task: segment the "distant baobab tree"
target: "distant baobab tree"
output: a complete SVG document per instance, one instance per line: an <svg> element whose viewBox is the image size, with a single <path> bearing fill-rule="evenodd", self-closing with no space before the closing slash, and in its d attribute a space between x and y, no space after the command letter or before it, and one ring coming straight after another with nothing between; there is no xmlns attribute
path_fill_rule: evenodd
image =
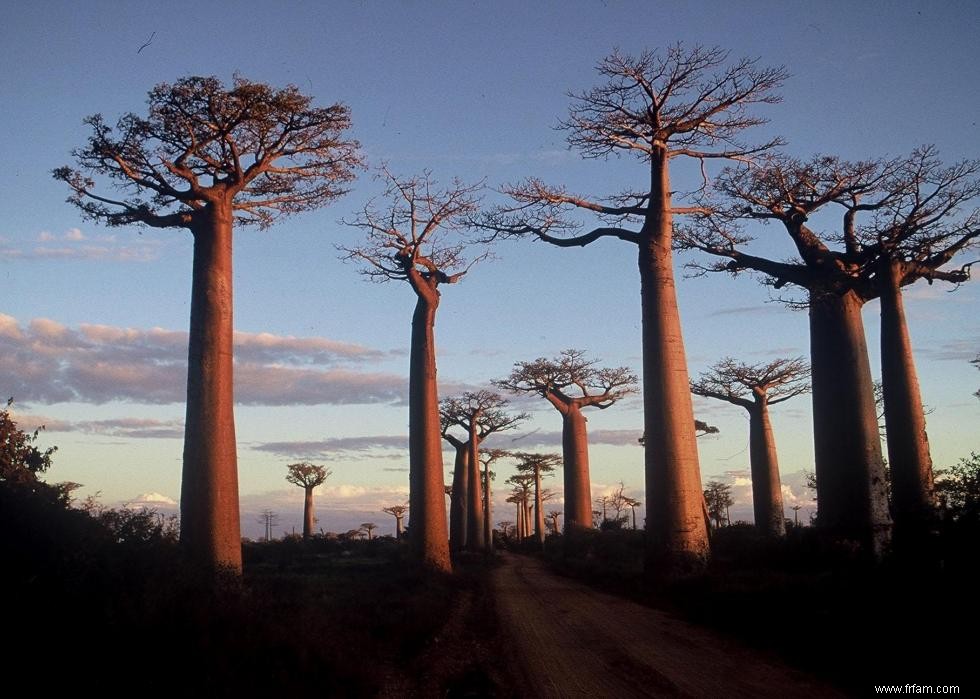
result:
<svg viewBox="0 0 980 699"><path fill-rule="evenodd" d="M515 467L519 474L525 474L530 476L534 487L534 535L540 545L545 542L545 516L543 508L543 498L542 477L550 474L563 462L559 454L544 454L524 452L514 452L510 455L518 461Z"/></svg>
<svg viewBox="0 0 980 699"><path fill-rule="evenodd" d="M491 481L495 478L495 474L490 467L495 461L511 455L506 450L498 449L483 450L480 460L483 467L482 477L484 518L483 525L487 551L493 553L492 519L493 510Z"/></svg>
<svg viewBox="0 0 980 699"><path fill-rule="evenodd" d="M445 491L442 456L440 420L436 378L435 319L440 300L440 286L459 282L485 253L467 261L464 255L466 244L462 235L469 219L477 210L480 185L465 185L455 180L447 189L440 189L426 173L418 177L398 178L384 166L378 175L387 185L381 201L373 200L366 205L359 216L347 223L364 231L367 239L358 247L342 247L348 260L362 262L364 274L373 281L384 282L393 280L407 282L417 297L412 323L409 379L410 541L420 559L430 568L451 571L445 508Z"/></svg>
<svg viewBox="0 0 980 699"><path fill-rule="evenodd" d="M370 522L366 523L361 523L360 527L366 534L369 541L373 539L373 531L378 528L377 524Z"/></svg>
<svg viewBox="0 0 980 699"><path fill-rule="evenodd" d="M569 349L552 359L540 358L533 361L516 363L508 378L493 382L496 386L513 392L538 394L550 402L562 416L562 454L564 473L565 526L588 528L591 521L591 490L586 419L582 412L584 407L607 408L635 390L636 376L627 367L599 368L597 360L586 359L583 350Z"/></svg>
<svg viewBox="0 0 980 699"><path fill-rule="evenodd" d="M754 271L764 275L764 283L777 290L791 284L805 290L807 298L800 304L808 308L816 474L818 481L819 526L833 536L859 542L870 556L880 555L891 538L884 465L876 417L871 374L861 310L868 297L859 287L862 269L870 262L857 240L856 218L886 206L892 194L887 185L901 162L875 160L850 163L830 155L818 155L804 161L784 156L770 156L750 168L725 168L715 180L714 189L720 195L711 213L680 233L678 244L724 258L714 264L691 263L698 273ZM750 238L741 231L742 221L776 222L793 244L799 260L782 261L760 257L744 249ZM807 225L809 218L833 209L841 213L841 231L821 236ZM843 244L843 251L832 246L839 239Z"/></svg>
<svg viewBox="0 0 980 699"><path fill-rule="evenodd" d="M803 359L777 359L770 362L750 365L727 358L717 363L691 383L691 391L696 395L724 401L745 409L749 415L749 448L755 525L762 532L771 536L785 535L785 523L777 451L769 414L769 407L808 392L809 367Z"/></svg>
<svg viewBox="0 0 980 699"><path fill-rule="evenodd" d="M395 505L382 508L382 511L395 517L396 521L396 540L401 540L403 532L403 519L408 509L408 505Z"/></svg>
<svg viewBox="0 0 980 699"><path fill-rule="evenodd" d="M532 491L535 479L533 473L518 473L509 477L506 482L513 486L512 495L506 500L515 504L517 508L516 524L518 540L522 542L530 536L532 531L531 512L530 503L532 499Z"/></svg>
<svg viewBox="0 0 980 699"><path fill-rule="evenodd" d="M775 91L787 76L782 68L759 68L753 59L731 60L724 49L677 44L660 51L631 56L615 52L596 66L604 83L577 96L562 127L568 132L567 141L587 158L602 159L609 154L632 154L648 169L636 188L608 198L586 198L532 178L506 188L515 205L488 213L484 226L503 236L531 236L560 247L582 247L604 239L617 239L636 245L641 287L644 400L647 519L647 569L661 573L704 565L709 555L708 535L701 511L702 492L685 353L676 297L672 257L674 216L704 213L698 205L678 205L670 179L671 166L683 159L697 163L704 174L706 161L744 161L778 144L778 139L750 146L738 141L742 131L766 122L749 111L750 106L779 102ZM601 218L603 222L583 234L569 211Z"/></svg>
<svg viewBox="0 0 980 699"><path fill-rule="evenodd" d="M513 526L513 522L505 520L497 522L497 525L500 529L503 537L506 538L509 536L509 531Z"/></svg>
<svg viewBox="0 0 980 699"><path fill-rule="evenodd" d="M191 232L194 242L183 474L181 488L181 541L191 558L206 566L241 571L241 553L233 395L232 231L235 223L266 228L280 217L321 207L345 193L359 160L356 142L343 137L350 125L349 109L341 104L318 108L294 86L278 89L237 77L229 90L215 77L191 76L171 84L161 83L149 92L147 117L129 113L119 119L114 130L99 114L85 119L92 132L85 146L72 151L79 169L60 167L52 174L72 189L70 200L86 217L113 226L141 225L156 228L184 228ZM118 198L96 193L95 174L120 191Z"/></svg>
<svg viewBox="0 0 980 699"><path fill-rule="evenodd" d="M564 513L559 510L552 510L547 513L547 517L550 522L553 534L558 535L561 533L560 526L559 528L558 518Z"/></svg>
<svg viewBox="0 0 980 699"><path fill-rule="evenodd" d="M440 404L442 435L456 450L456 459L453 477L453 494L450 506L450 542L454 550L463 547L478 551L483 550L489 545L486 536L483 489L481 485L480 466L480 447L482 440L494 433L512 429L529 417L527 413L512 414L507 412L508 401L497 393L482 390L475 392L465 392L461 396L444 399ZM466 432L465 441L453 436L450 430L454 427L460 428ZM454 522L458 526L454 532Z"/></svg>
<svg viewBox="0 0 980 699"><path fill-rule="evenodd" d="M801 505L797 504L792 506L791 508L794 512L794 527L798 527L798 513L800 509L803 509Z"/></svg>
<svg viewBox="0 0 980 699"><path fill-rule="evenodd" d="M305 493L304 506L303 538L307 539L312 535L314 523L314 501L313 490L323 484L332 473L332 469L307 462L301 462L288 465L286 480L290 483L303 488Z"/></svg>

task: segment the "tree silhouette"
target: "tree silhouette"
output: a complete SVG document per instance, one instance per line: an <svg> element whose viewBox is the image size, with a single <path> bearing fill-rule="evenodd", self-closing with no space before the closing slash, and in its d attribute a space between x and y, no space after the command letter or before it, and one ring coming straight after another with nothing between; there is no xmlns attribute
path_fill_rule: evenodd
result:
<svg viewBox="0 0 980 699"><path fill-rule="evenodd" d="M450 541L454 549L458 547L454 540L459 539L459 547L465 546L473 550L483 550L489 546L485 523L484 495L480 475L480 445L483 439L493 433L512 429L529 417L526 413L511 414L506 411L509 402L497 393L483 390L475 392L465 392L459 397L444 399L440 404L442 435L456 450L456 459L453 477L453 493L450 510ZM450 432L451 427L459 427L467 433L465 441L454 437ZM460 520L465 521L465 528L454 531L452 524ZM466 474L458 480L461 469Z"/></svg>
<svg viewBox="0 0 980 699"><path fill-rule="evenodd" d="M734 504L734 500L731 494L731 486L718 481L709 481L706 485L704 492L704 498L706 505L708 514L715 522L715 527L718 528L722 526L722 522L728 520L728 509Z"/></svg>
<svg viewBox="0 0 980 699"><path fill-rule="evenodd" d="M836 536L860 542L871 555L881 554L891 535L884 467L874 405L871 375L861 311L868 297L869 284L860 282L861 270L869 262L857 240L855 220L860 215L884 206L892 195L886 185L899 166L899 161L848 162L832 156L818 155L806 161L772 155L753 168L725 168L713 186L723 197L713 204L715 210L678 235L678 243L727 259L709 265L691 264L699 273L753 270L765 276L765 283L777 290L792 284L805 290L809 315L816 475L818 479L819 526ZM800 259L782 262L747 253L743 247L750 239L739 229L742 221L776 222L789 237ZM841 213L840 232L819 235L806 224L812 216L834 209ZM842 240L843 250L832 247Z"/></svg>
<svg viewBox="0 0 980 699"><path fill-rule="evenodd" d="M367 539L370 541L373 537L373 531L378 528L378 525L372 522L362 523L360 527L367 535Z"/></svg>
<svg viewBox="0 0 980 699"><path fill-rule="evenodd" d="M534 486L534 534L539 543L543 545L545 538L545 516L542 504L542 476L550 474L563 463L561 457L557 454L543 454L523 452L515 452L510 455L517 460L516 469L519 473L529 475Z"/></svg>
<svg viewBox="0 0 980 699"><path fill-rule="evenodd" d="M769 407L810 391L807 382L810 367L801 359L779 359L766 363L748 365L726 357L690 384L693 394L725 401L743 408L750 414L750 459L755 523L759 530L771 536L781 536L786 534L777 453L769 415Z"/></svg>
<svg viewBox="0 0 980 699"><path fill-rule="evenodd" d="M234 223L267 227L280 217L323 206L343 194L359 162L356 142L342 138L350 123L348 108L340 103L320 109L294 86L278 89L237 77L229 90L216 77L192 77L158 85L149 92L147 117L129 113L119 119L114 129L98 114L85 119L92 132L85 146L72 151L79 169L60 167L53 174L72 188L71 202L88 218L113 226L136 224L159 228L185 228L193 234L194 246L184 451L181 490L181 541L192 558L208 566L241 570L236 446L233 407L232 231ZM97 183L90 175L100 176L121 193L116 198L95 191Z"/></svg>
<svg viewBox="0 0 980 699"><path fill-rule="evenodd" d="M486 545L489 552L493 551L492 519L493 511L491 482L495 477L495 473L489 469L495 461L511 455L506 450L498 449L483 450L480 460L484 468L482 474L484 518L483 522Z"/></svg>
<svg viewBox="0 0 980 699"><path fill-rule="evenodd" d="M563 513L563 511L557 510L552 510L547 513L547 517L550 521L550 525L552 529L552 533L558 536L561 532L558 521L558 519Z"/></svg>
<svg viewBox="0 0 980 699"><path fill-rule="evenodd" d="M678 205L670 181L671 162L683 159L696 161L704 173L705 161L744 160L775 145L778 141L752 146L738 142L741 132L766 121L748 112L751 105L778 102L774 91L786 77L781 68L759 68L751 58L732 61L722 49L676 44L661 52L645 52L636 57L613 52L596 67L604 83L575 97L568 119L562 122L569 144L591 159L626 153L637 157L647 170L638 188L603 200L581 197L533 179L506 188L515 206L489 213L485 225L503 236L533 236L559 247L580 247L608 237L637 245L641 287L645 433L650 436L644 448L648 509L647 566L661 571L702 565L710 552L701 510L701 488L693 413L672 265L673 216L699 213L699 206ZM567 216L570 210L598 216L603 222L582 234Z"/></svg>
<svg viewBox="0 0 980 699"><path fill-rule="evenodd" d="M314 522L314 503L313 490L323 484L332 473L332 469L307 462L301 462L288 465L286 480L290 483L303 488L305 493L304 502L304 513L303 538L308 539L312 534Z"/></svg>
<svg viewBox="0 0 980 699"><path fill-rule="evenodd" d="M554 359L539 358L531 362L517 362L508 378L493 382L496 386L513 392L534 393L546 398L562 415L562 444L563 448L566 528L575 526L588 528L591 521L591 494L586 419L582 413L584 407L608 408L624 396L634 391L636 376L627 367L597 368L598 360L587 360L582 350L568 349Z"/></svg>
<svg viewBox="0 0 980 699"><path fill-rule="evenodd" d="M38 483L38 475L48 470L52 462L51 458L58 447L52 447L42 450L37 447L36 443L42 427L30 432L20 430L10 414L10 408L13 404L12 397L0 411L0 483L32 487Z"/></svg>
<svg viewBox="0 0 980 699"><path fill-rule="evenodd" d="M403 527L402 522L404 516L408 510L408 505L396 505L382 508L382 511L395 517L396 521L396 540L401 540L403 532Z"/></svg>
<svg viewBox="0 0 980 699"><path fill-rule="evenodd" d="M507 502L514 503L517 507L516 523L518 540L523 541L531 535L532 528L529 503L532 497L532 490L535 480L533 473L518 473L509 477L506 482L513 486L512 493Z"/></svg>
<svg viewBox="0 0 980 699"><path fill-rule="evenodd" d="M257 522L264 524L265 530L265 541L272 541L272 531L273 527L278 525L279 519L279 515L271 509L266 509L261 512Z"/></svg>
<svg viewBox="0 0 980 699"><path fill-rule="evenodd" d="M427 172L414 178L397 178L384 166L379 175L387 184L381 203L374 199L366 205L359 216L348 224L365 231L366 239L361 247L343 248L347 259L362 262L364 275L377 282L403 281L409 284L417 298L412 324L409 380L410 542L423 562L434 569L451 571L445 509L439 404L437 392L434 326L441 285L457 283L484 254L467 261L464 256L466 242L460 235L477 208L480 185L468 186L455 181L446 189L439 189Z"/></svg>

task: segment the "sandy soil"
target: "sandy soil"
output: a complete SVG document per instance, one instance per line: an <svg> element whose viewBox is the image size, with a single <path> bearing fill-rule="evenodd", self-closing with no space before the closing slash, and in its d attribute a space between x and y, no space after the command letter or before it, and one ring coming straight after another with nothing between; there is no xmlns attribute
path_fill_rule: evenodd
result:
<svg viewBox="0 0 980 699"><path fill-rule="evenodd" d="M503 554L503 563L492 574L501 631L510 637L509 656L524 667L512 669L524 677L519 695L531 697L836 697L840 693L759 653L702 628L698 628L655 609L603 593L550 572L541 561L523 556Z"/></svg>

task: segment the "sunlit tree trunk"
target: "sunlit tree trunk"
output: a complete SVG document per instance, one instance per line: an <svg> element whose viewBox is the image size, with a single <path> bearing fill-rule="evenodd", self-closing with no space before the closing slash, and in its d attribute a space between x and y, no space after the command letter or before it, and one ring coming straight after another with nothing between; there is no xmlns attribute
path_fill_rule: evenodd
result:
<svg viewBox="0 0 980 699"><path fill-rule="evenodd" d="M535 534L536 538L539 544L543 545L545 540L545 518L542 505L541 480L541 475L540 470L535 470L535 496L534 504Z"/></svg>
<svg viewBox="0 0 980 699"><path fill-rule="evenodd" d="M646 566L648 573L665 574L698 569L706 563L709 553L708 537L701 511L702 490L696 442L694 415L672 265L672 224L667 154L664 148L652 154L651 199L639 246L638 264L641 279L645 453L647 516L647 547Z"/></svg>
<svg viewBox="0 0 980 699"><path fill-rule="evenodd" d="M484 474L483 487L484 495L483 499L484 505L484 522L483 520L485 542L487 551L492 553L494 549L492 522L492 501L491 482L489 468L488 464L484 469Z"/></svg>
<svg viewBox="0 0 980 699"><path fill-rule="evenodd" d="M927 544L930 534L935 528L935 500L932 464L920 391L904 309L898 265L885 259L879 266L879 278L881 282L881 349L882 381L892 495L892 513L894 518L896 545L907 549L921 549Z"/></svg>
<svg viewBox="0 0 980 699"><path fill-rule="evenodd" d="M591 492L587 430L586 419L578 405L568 405L562 414L563 420L563 429L562 433L563 453L565 513L565 530L576 527L583 528L591 528L592 523L591 510Z"/></svg>
<svg viewBox="0 0 980 699"><path fill-rule="evenodd" d="M471 420L468 443L469 451L467 459L467 498L466 515L467 523L466 530L467 548L474 551L481 551L485 548L484 529L484 513L480 474L479 446L480 440L476 420Z"/></svg>
<svg viewBox="0 0 980 699"><path fill-rule="evenodd" d="M308 539L312 535L314 524L314 510L313 487L306 487L304 490L304 513L303 538Z"/></svg>
<svg viewBox="0 0 980 699"><path fill-rule="evenodd" d="M887 505L887 491L873 395L873 387L861 313L862 303L853 291L841 294L811 290L809 311L810 329L815 457L818 507L818 525L832 535L861 543L872 556L880 555L889 540L890 522Z"/></svg>
<svg viewBox="0 0 980 699"><path fill-rule="evenodd" d="M193 560L208 567L241 572L241 547L235 426L234 422L233 363L232 216L231 203L209 204L202 221L193 229L194 251L188 362L187 398L181 491L181 543Z"/></svg>
<svg viewBox="0 0 980 699"><path fill-rule="evenodd" d="M434 329L435 316L438 305L438 291L417 289L418 299L412 322L409 389L410 503L411 542L424 564L434 569L449 572L451 568L449 553L445 507L445 491L441 444L441 428L437 392Z"/></svg>
<svg viewBox="0 0 980 699"><path fill-rule="evenodd" d="M750 458L755 526L762 532L770 536L784 536L785 526L777 452L766 399L757 398L749 410L750 418Z"/></svg>
<svg viewBox="0 0 980 699"><path fill-rule="evenodd" d="M469 471L468 467L469 453L469 444L456 441L452 442L455 449L455 457L450 508L450 547L453 552L458 552L467 546L466 508L467 495L469 484Z"/></svg>

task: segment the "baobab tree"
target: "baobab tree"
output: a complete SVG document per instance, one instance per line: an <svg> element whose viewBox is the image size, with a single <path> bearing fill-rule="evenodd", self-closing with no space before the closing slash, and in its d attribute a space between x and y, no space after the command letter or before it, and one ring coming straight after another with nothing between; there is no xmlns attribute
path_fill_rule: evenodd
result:
<svg viewBox="0 0 980 699"><path fill-rule="evenodd" d="M241 570L237 463L233 403L233 346L232 241L234 224L267 227L281 217L321 207L343 194L359 162L357 143L343 137L351 122L348 108L341 104L318 108L294 86L278 89L237 77L229 90L215 77L192 77L158 85L149 92L147 117L129 113L121 117L114 129L98 114L85 119L92 132L85 146L72 151L79 169L60 167L52 174L72 189L70 200L88 218L113 226L137 225L158 228L182 228L191 231L194 246L188 362L187 398L181 491L181 541L191 558L209 567ZM121 193L114 198L95 191L98 174Z"/></svg>
<svg viewBox="0 0 980 699"><path fill-rule="evenodd" d="M360 247L342 247L348 259L363 263L362 271L371 281L407 281L417 298L412 323L409 381L409 421L411 542L421 560L430 568L451 571L445 510L445 491L441 443L441 430L436 378L435 319L440 302L440 286L459 282L485 254L478 255L468 262L464 256L466 241L462 236L468 220L477 210L479 185L466 185L454 180L448 188L442 190L432 181L428 172L413 178L398 178L384 166L378 176L387 183L382 199L369 201L358 217L347 223L365 232L366 240Z"/></svg>
<svg viewBox="0 0 980 699"><path fill-rule="evenodd" d="M534 474L525 472L512 475L505 481L513 486L512 494L507 501L515 503L517 507L517 533L519 541L523 541L529 537L532 531L530 502L532 498L532 490L535 481Z"/></svg>
<svg viewBox="0 0 980 699"><path fill-rule="evenodd" d="M489 214L485 225L503 236L532 237L560 247L581 247L609 238L636 244L640 271L645 432L650 437L645 446L645 470L648 507L647 568L664 572L703 565L709 554L708 535L701 512L701 483L686 360L675 289L672 256L674 216L701 213L701 207L677 200L670 181L672 165L680 160L694 161L704 174L706 161L745 160L778 144L778 139L750 146L738 141L743 131L766 122L750 112L750 106L778 102L775 91L787 76L782 68L762 68L752 59L729 60L729 53L720 49L676 44L661 52L645 52L636 57L614 52L596 66L605 83L576 96L568 119L562 122L569 143L589 158L603 158L614 153L637 156L646 171L638 187L605 200L580 196L533 179L506 188L516 204ZM569 211L598 216L602 221L583 234L569 217Z"/></svg>
<svg viewBox="0 0 980 699"><path fill-rule="evenodd" d="M290 483L303 488L305 493L304 506L303 538L308 539L312 534L314 522L314 501L313 490L323 484L332 473L331 469L308 462L301 462L288 465L286 480Z"/></svg>
<svg viewBox="0 0 980 699"><path fill-rule="evenodd" d="M406 513L409 509L407 505L395 505L382 508L382 511L395 517L396 523L396 540L401 540L403 532L403 519Z"/></svg>
<svg viewBox="0 0 980 699"><path fill-rule="evenodd" d="M547 517L550 521L553 534L558 535L560 534L560 530L559 526L558 519L563 513L562 511L558 510L553 510L548 512Z"/></svg>
<svg viewBox="0 0 980 699"><path fill-rule="evenodd" d="M969 280L970 262L957 269L943 269L956 255L980 243L980 210L975 207L980 194L980 160L965 161L949 166L943 165L934 146L917 148L894 172L884 188L892 193L868 224L857 229L855 246L873 260L862 269L862 279L871 281L871 288L866 297L880 297L882 397L886 429L896 547L925 550L937 523L932 464L919 385L904 308L902 288L923 278L931 284L937 280L958 284Z"/></svg>
<svg viewBox="0 0 980 699"><path fill-rule="evenodd" d="M808 392L809 367L803 359L777 359L770 362L750 365L727 358L717 363L691 383L691 391L696 395L724 401L743 408L749 413L749 448L755 525L762 532L771 536L782 536L786 533L777 452L769 414L769 407Z"/></svg>
<svg viewBox="0 0 980 699"><path fill-rule="evenodd" d="M451 485L448 492L450 499L449 522L449 543L451 552L457 552L464 549L467 545L467 495L469 491L469 479L470 475L469 462L470 450L468 442L458 438L449 431L454 425L440 407L440 423L442 436L454 449L455 454Z"/></svg>
<svg viewBox="0 0 980 699"><path fill-rule="evenodd" d="M542 357L530 362L517 362L508 378L493 382L496 386L517 393L534 393L546 398L562 415L562 442L564 471L565 526L588 528L591 521L591 493L586 419L582 413L582 408L591 407L605 409L635 390L636 376L627 367L599 368L597 360L588 360L582 350L569 349L552 359Z"/></svg>
<svg viewBox="0 0 980 699"><path fill-rule="evenodd" d="M531 481L534 487L534 534L538 542L543 545L545 538L545 516L542 503L543 499L542 477L551 473L563 463L561 457L557 454L546 454L523 452L515 452L510 455L517 460L516 469L519 474L531 476Z"/></svg>
<svg viewBox="0 0 980 699"><path fill-rule="evenodd" d="M371 522L366 523L361 523L360 527L366 534L369 541L373 539L373 531L378 528L378 524Z"/></svg>
<svg viewBox="0 0 980 699"><path fill-rule="evenodd" d="M885 205L893 194L886 186L899 165L898 161L847 162L832 156L818 155L805 162L784 156L770 156L753 168L725 168L713 184L721 197L710 214L679 234L678 243L726 259L710 265L691 264L698 273L756 271L776 290L791 284L806 291L806 299L800 304L808 308L816 474L818 482L819 526L834 536L859 542L870 555L879 555L891 537L887 492L861 308L870 295L870 284L860 281L860 271L869 261L857 239L856 217ZM742 221L776 222L788 236L800 259L787 261L769 259L747 252L743 247L751 239L740 230ZM812 216L835 209L841 214L841 232L821 237L806 224ZM832 247L837 238L843 241L843 250Z"/></svg>
<svg viewBox="0 0 980 699"><path fill-rule="evenodd" d="M264 525L265 541L272 541L272 531L273 527L278 525L279 517L277 513L270 509L264 509L261 513L257 521Z"/></svg>
<svg viewBox="0 0 980 699"><path fill-rule="evenodd" d="M484 519L483 523L486 546L488 552L492 552L494 544L493 540L492 513L493 508L492 499L492 488L491 483L496 474L490 468L495 461L511 455L506 450L498 449L491 449L481 452L480 460L483 466L482 476Z"/></svg>
<svg viewBox="0 0 980 699"><path fill-rule="evenodd" d="M457 455L453 481L453 496L451 500L450 521L454 522L454 514L462 508L465 519L465 530L460 531L461 544L473 550L483 550L487 547L484 500L484 490L481 486L480 461L480 446L482 441L491 434L512 429L529 417L527 413L512 414L507 411L508 401L497 393L483 390L475 392L465 392L459 397L445 399L439 404L443 437L455 447ZM465 441L452 436L449 430L455 426L467 432ZM465 469L465 476L457 484L458 470ZM460 455L465 449L465 456ZM451 526L451 543L453 531Z"/></svg>

